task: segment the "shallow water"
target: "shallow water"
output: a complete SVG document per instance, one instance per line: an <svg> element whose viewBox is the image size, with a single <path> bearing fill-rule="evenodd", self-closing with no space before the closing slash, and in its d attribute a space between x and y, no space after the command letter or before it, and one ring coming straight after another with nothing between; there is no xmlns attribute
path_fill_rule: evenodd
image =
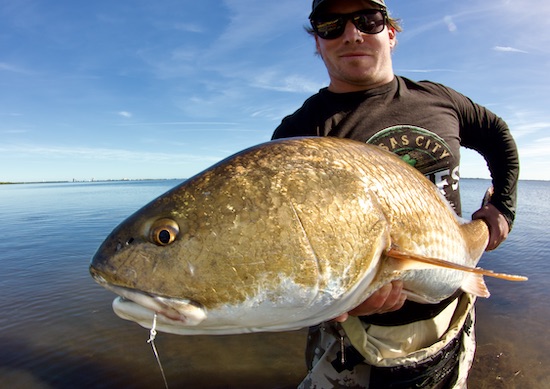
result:
<svg viewBox="0 0 550 389"><path fill-rule="evenodd" d="M12 185L0 185L0 289L2 296L0 303L0 382L10 388L163 388L163 381L148 341L149 332L133 323L118 319L111 310L113 295L94 283L88 273L89 261L99 245L116 224L150 200L178 183L174 181L131 182ZM478 350L470 381L471 388L550 388L550 375L548 371L550 344L546 324L550 319L549 291L546 287L550 272L546 262L550 255L545 229L550 221L550 183L522 181L520 185L520 203L516 225L509 239L498 251L486 254L480 265L502 272L517 273L530 276L529 282L517 284L498 280L487 280L493 297L477 303L478 320L477 324ZM171 388L294 388L306 372L302 358L306 335L304 330L290 333L274 333L228 336L180 336L158 333L156 344ZM489 182L484 180L463 180L463 209L474 211Z"/></svg>

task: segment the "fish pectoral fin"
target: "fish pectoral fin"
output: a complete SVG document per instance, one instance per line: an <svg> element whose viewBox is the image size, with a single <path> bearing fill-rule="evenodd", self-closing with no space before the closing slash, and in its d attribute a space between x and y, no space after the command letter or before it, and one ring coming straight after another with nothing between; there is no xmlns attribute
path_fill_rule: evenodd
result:
<svg viewBox="0 0 550 389"><path fill-rule="evenodd" d="M425 269L434 268L442 268L440 267L477 274L483 276L488 276L502 279L510 281L525 281L529 278L522 276L505 274L501 273L496 273L490 270L479 268L474 268L458 264L448 261L440 259L421 256L421 255L405 253L394 247L393 247L386 251L386 255L401 262L400 266L401 270Z"/></svg>
<svg viewBox="0 0 550 389"><path fill-rule="evenodd" d="M486 298L490 297L490 293L481 274L469 273L463 282L460 289L467 293L480 297Z"/></svg>

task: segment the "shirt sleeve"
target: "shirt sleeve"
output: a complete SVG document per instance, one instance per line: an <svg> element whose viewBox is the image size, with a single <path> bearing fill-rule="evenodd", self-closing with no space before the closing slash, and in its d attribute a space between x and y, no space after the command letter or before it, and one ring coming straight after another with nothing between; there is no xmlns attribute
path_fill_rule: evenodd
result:
<svg viewBox="0 0 550 389"><path fill-rule="evenodd" d="M517 187L520 167L517 146L505 121L486 108L475 103L465 96L451 90L450 92L458 110L461 124L460 136L462 146L475 150L485 158L492 178L494 193L490 201L506 218L511 229L515 218L517 198Z"/></svg>
<svg viewBox="0 0 550 389"><path fill-rule="evenodd" d="M301 131L293 124L297 121L293 119L293 114L284 118L279 126L275 130L272 136L272 140L291 137L301 136Z"/></svg>
<svg viewBox="0 0 550 389"><path fill-rule="evenodd" d="M272 140L284 138L306 136L319 136L319 123L321 114L324 110L319 107L319 94L316 94L307 99L302 106L292 114L284 118L280 124L275 130L272 136Z"/></svg>

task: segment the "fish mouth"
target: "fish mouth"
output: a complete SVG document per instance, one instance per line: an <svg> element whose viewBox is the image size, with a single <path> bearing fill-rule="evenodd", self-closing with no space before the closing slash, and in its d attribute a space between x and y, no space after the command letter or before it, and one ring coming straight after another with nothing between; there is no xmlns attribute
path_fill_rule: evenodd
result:
<svg viewBox="0 0 550 389"><path fill-rule="evenodd" d="M145 327L151 327L154 315L157 314L159 323L163 323L170 326L196 326L206 319L206 310L199 304L190 300L165 297L137 290L110 284L102 277L96 274L94 278L96 282L119 296L113 300L113 309L116 315L123 319L134 321Z"/></svg>

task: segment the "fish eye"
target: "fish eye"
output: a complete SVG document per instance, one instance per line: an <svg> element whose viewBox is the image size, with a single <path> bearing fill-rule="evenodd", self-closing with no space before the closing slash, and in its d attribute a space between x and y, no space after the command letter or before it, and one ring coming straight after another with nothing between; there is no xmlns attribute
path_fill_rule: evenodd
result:
<svg viewBox="0 0 550 389"><path fill-rule="evenodd" d="M154 222L150 230L150 240L154 243L159 246L165 246L169 245L175 241L179 233L179 227L177 223L172 219L164 218L165 219L160 219Z"/></svg>

